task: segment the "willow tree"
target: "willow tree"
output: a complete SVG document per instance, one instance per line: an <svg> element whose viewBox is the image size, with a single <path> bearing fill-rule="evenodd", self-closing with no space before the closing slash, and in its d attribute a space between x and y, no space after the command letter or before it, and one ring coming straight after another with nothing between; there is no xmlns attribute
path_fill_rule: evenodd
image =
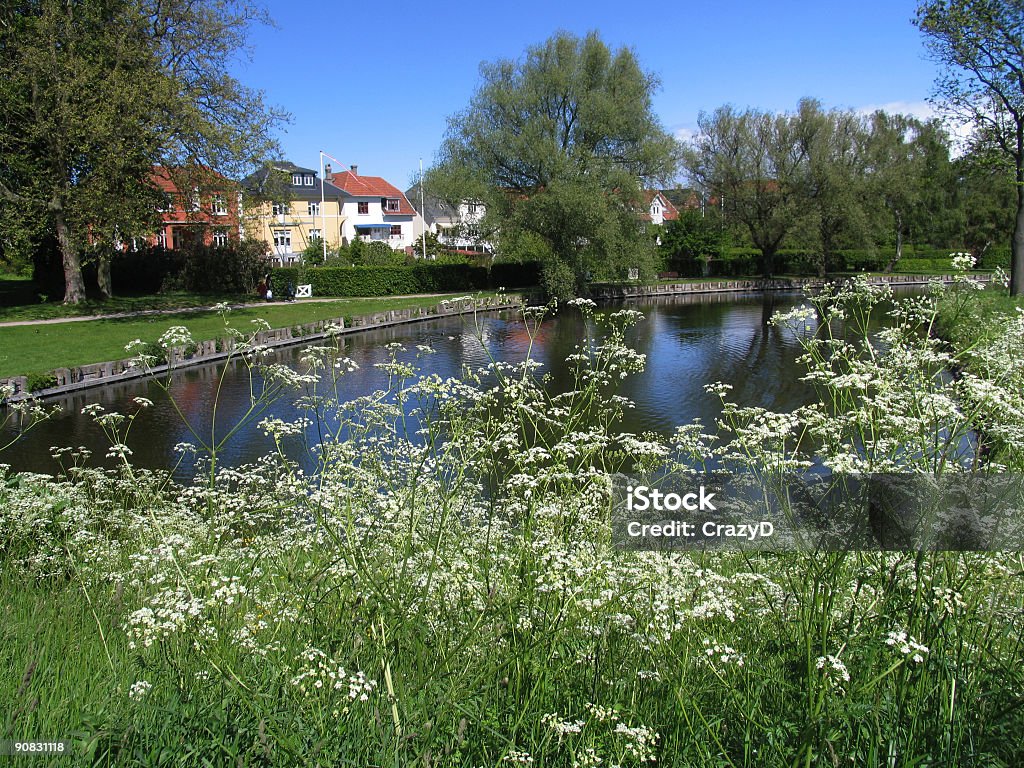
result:
<svg viewBox="0 0 1024 768"><path fill-rule="evenodd" d="M498 233L499 247L506 252L530 253L542 257L546 285L552 293L562 296L585 291L588 279L625 277L630 266L651 272L655 263L653 242L643 235L639 215L643 201L642 190L674 176L677 147L654 115L651 100L658 80L642 69L629 49L611 50L594 32L582 39L563 32L528 50L521 61L504 60L481 65L482 80L467 109L451 118L439 161L426 177L428 189L456 204L468 199L486 204L485 227Z"/></svg>
<svg viewBox="0 0 1024 768"><path fill-rule="evenodd" d="M928 0L919 4L915 22L924 35L929 49L944 69L936 84L936 99L949 112L974 126L970 141L972 154L986 157L1005 167L1015 180L1017 201L1011 246L1011 295L1024 295L1024 0Z"/></svg>
<svg viewBox="0 0 1024 768"><path fill-rule="evenodd" d="M762 272L767 277L774 273L776 252L808 211L804 199L806 157L800 146L798 124L793 115L768 113L752 109L740 111L724 105L711 114L702 112L698 118L698 132L684 154L685 167L690 176L709 196L718 200L727 217L746 228L754 245L762 253Z"/></svg>

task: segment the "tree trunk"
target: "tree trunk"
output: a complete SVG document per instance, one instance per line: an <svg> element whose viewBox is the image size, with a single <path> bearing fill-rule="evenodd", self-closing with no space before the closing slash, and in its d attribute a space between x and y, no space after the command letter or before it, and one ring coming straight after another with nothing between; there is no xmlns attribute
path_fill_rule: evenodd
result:
<svg viewBox="0 0 1024 768"><path fill-rule="evenodd" d="M111 260L109 256L100 256L97 266L97 282L100 293L104 300L112 298Z"/></svg>
<svg viewBox="0 0 1024 768"><path fill-rule="evenodd" d="M1010 296L1016 296L1024 295L1024 172L1018 171L1017 176L1017 210L1011 250Z"/></svg>
<svg viewBox="0 0 1024 768"><path fill-rule="evenodd" d="M902 219L899 211L894 211L894 215L896 224L896 248L894 258L890 260L885 269L885 273L891 273L894 269L896 265L902 258L902 247L903 243L902 230Z"/></svg>
<svg viewBox="0 0 1024 768"><path fill-rule="evenodd" d="M85 300L86 294L79 256L72 243L68 226L62 209L58 207L54 212L54 220L57 238L61 252L65 281L65 289L64 304L78 304Z"/></svg>
<svg viewBox="0 0 1024 768"><path fill-rule="evenodd" d="M774 273L774 268L775 256L777 248L773 247L762 246L762 266L763 276L766 278L771 278Z"/></svg>

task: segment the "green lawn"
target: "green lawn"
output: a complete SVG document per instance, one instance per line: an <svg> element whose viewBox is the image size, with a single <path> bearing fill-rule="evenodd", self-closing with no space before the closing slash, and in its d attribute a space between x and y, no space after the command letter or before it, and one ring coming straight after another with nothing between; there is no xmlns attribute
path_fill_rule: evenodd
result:
<svg viewBox="0 0 1024 768"><path fill-rule="evenodd" d="M10 327L0 327L0 377L46 372L55 368L81 365L126 358L125 344L137 338L147 342L156 341L170 326L181 325L187 326L196 340L207 340L224 336L224 321L219 313L208 311ZM436 306L444 296L426 297L389 297L366 299L340 299L328 302L296 302L291 304L261 306L232 310L227 315L232 326L241 330L252 328L252 321L261 317L273 327L285 327L340 317L350 317L388 310Z"/></svg>
<svg viewBox="0 0 1024 768"><path fill-rule="evenodd" d="M76 305L67 305L57 302L40 302L30 282L5 280L0 277L0 322L57 319L153 310L185 309L199 307L208 307L220 302L241 303L258 301L255 295L204 295L181 292L171 292L167 294L117 297L104 301L91 299Z"/></svg>

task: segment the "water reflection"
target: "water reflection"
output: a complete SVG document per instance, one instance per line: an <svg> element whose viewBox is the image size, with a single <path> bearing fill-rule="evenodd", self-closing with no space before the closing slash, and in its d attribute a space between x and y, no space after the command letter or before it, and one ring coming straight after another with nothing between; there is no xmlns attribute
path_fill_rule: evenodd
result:
<svg viewBox="0 0 1024 768"><path fill-rule="evenodd" d="M626 381L621 392L637 404L625 414L624 431L670 434L676 426L699 418L710 425L719 414L718 399L704 392L704 384L722 380L735 386L732 394L737 403L787 411L811 400L814 392L799 380L804 370L795 361L801 350L792 334L766 323L775 312L788 310L803 300L799 294L740 294L663 297L628 306L642 312L646 319L628 332L629 343L647 356L647 371ZM273 442L255 426L265 415L290 420L305 415L287 397L277 402L265 413L249 414L253 393L263 385L258 375L251 379L245 365L234 362L225 373L221 364L192 368L176 374L170 389L182 413L179 414L154 382L133 381L59 398L64 413L41 425L0 456L16 470L55 472L50 446L88 447L95 463L103 463L109 444L99 427L80 410L94 401L110 411L135 412L134 396L150 398L155 403L138 417L128 438L134 464L150 468L169 468L179 461L176 443L204 441L224 435L246 416L248 420L227 443L219 459L230 466L251 461L273 449ZM532 341L519 315L506 313L477 318L453 317L343 337L343 353L360 367L340 380L342 397L355 398L387 385L387 374L375 366L388 360L387 343L398 342L410 350L401 357L414 359L417 345L431 345L437 352L416 361L426 373L447 377L461 376L464 366L485 366L490 358L505 361L522 361ZM580 314L568 310L546 321L532 342L532 354L552 377L550 386L563 391L572 384L566 361L589 330ZM298 368L302 347L276 351L274 361ZM313 426L306 437L315 444L320 433ZM187 462L177 474L188 476Z"/></svg>

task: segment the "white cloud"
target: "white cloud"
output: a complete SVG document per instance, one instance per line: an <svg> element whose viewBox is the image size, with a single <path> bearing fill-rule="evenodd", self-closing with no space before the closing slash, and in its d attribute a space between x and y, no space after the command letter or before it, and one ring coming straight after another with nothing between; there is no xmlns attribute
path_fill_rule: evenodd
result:
<svg viewBox="0 0 1024 768"><path fill-rule="evenodd" d="M902 114L909 115L923 121L935 118L943 119L944 126L949 133L955 145L962 145L972 132L971 124L951 118L945 115L932 104L925 101L895 101L882 104L868 105L857 108L856 112L863 115L869 115L880 109L890 114ZM958 154L959 147L954 146L954 155Z"/></svg>
<svg viewBox="0 0 1024 768"><path fill-rule="evenodd" d="M682 127L678 127L673 130L673 135L679 142L686 143L690 142L697 134L697 129L684 126Z"/></svg>
<svg viewBox="0 0 1024 768"><path fill-rule="evenodd" d="M923 121L942 116L931 103L924 101L894 101L882 104L873 104L860 107L855 110L858 114L869 115L881 109L890 114L900 114L909 115Z"/></svg>

